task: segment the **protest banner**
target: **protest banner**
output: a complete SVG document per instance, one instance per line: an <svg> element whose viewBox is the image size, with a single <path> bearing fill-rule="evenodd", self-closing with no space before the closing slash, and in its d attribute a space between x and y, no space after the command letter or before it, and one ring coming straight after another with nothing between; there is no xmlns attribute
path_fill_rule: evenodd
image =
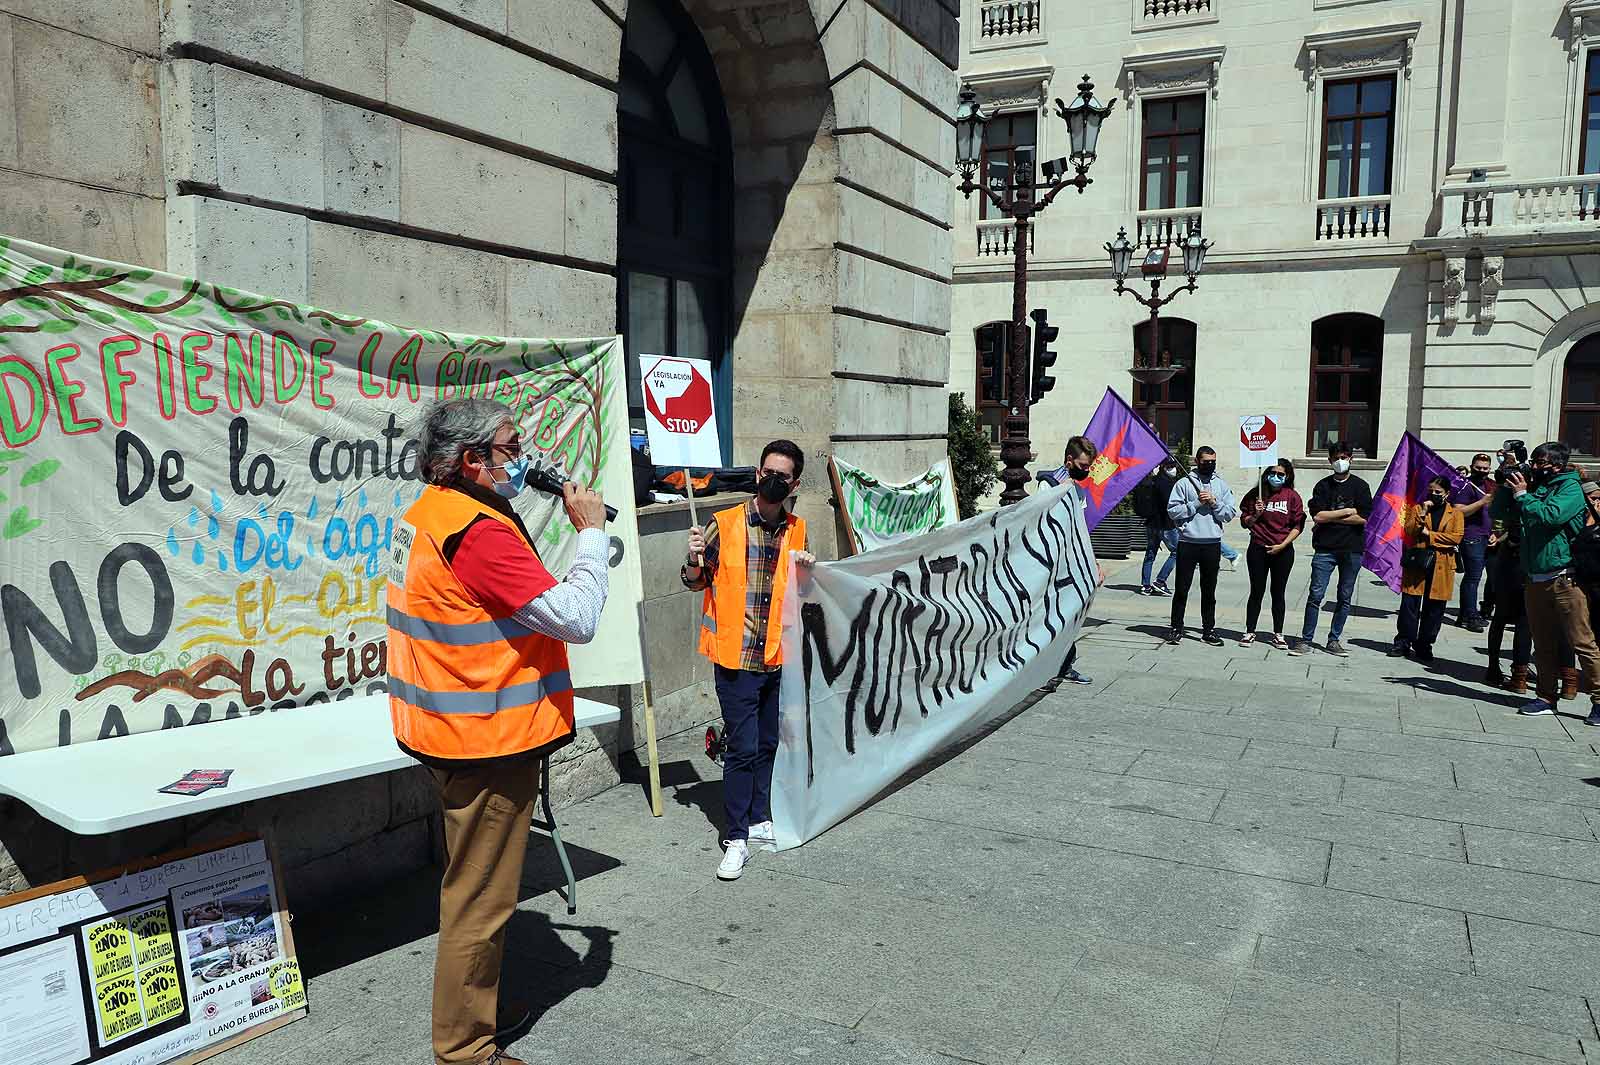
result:
<svg viewBox="0 0 1600 1065"><path fill-rule="evenodd" d="M0 755L385 692L386 586L389 562L403 553L397 526L422 489L414 430L435 398L487 397L505 404L536 467L601 490L621 513L611 527L611 593L594 643L570 649L576 686L628 684L642 680L637 604L641 589L620 337L564 340L511 339L401 326L0 238L0 602L9 654L0 654ZM528 491L514 502L545 562L559 576L571 562L576 538L558 499Z"/></svg>
<svg viewBox="0 0 1600 1065"><path fill-rule="evenodd" d="M1278 461L1278 428L1280 420L1277 416L1266 414L1240 416L1239 469L1256 469L1269 467Z"/></svg>
<svg viewBox="0 0 1600 1065"><path fill-rule="evenodd" d="M1086 498L1085 519L1090 531L1170 453L1153 429L1109 386L1083 434L1097 446L1099 452L1080 486ZM1063 466L1049 476L1058 484L1068 481L1067 467Z"/></svg>
<svg viewBox="0 0 1600 1065"><path fill-rule="evenodd" d="M1466 483L1448 462L1408 430L1403 435L1373 498L1372 509L1364 528L1364 550L1362 566L1377 576L1396 593L1400 592L1402 577L1401 557L1404 549L1404 525L1410 509L1418 505L1426 493L1428 481L1437 476L1446 476L1450 481L1454 493Z"/></svg>
<svg viewBox="0 0 1600 1065"><path fill-rule="evenodd" d="M797 847L852 814L922 759L990 723L1055 675L1076 637L1096 589L1097 568L1077 491L1066 486L1040 491L1023 502L871 552L795 573L784 603L782 705L772 795L774 829L779 849Z"/></svg>
<svg viewBox="0 0 1600 1065"><path fill-rule="evenodd" d="M128 871L72 879L0 898L0 1060L10 1065L157 1065L198 1060L307 1015L307 999L272 848L261 839L242 839L154 859Z"/></svg>
<svg viewBox="0 0 1600 1065"><path fill-rule="evenodd" d="M941 459L920 476L902 484L885 483L837 457L829 457L830 478L852 554L864 552L956 523L960 518L948 459Z"/></svg>

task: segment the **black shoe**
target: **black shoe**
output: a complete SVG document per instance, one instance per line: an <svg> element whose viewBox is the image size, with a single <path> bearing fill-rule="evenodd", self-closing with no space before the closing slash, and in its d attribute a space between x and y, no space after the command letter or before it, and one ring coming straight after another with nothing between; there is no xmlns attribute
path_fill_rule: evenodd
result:
<svg viewBox="0 0 1600 1065"><path fill-rule="evenodd" d="M1173 645L1178 645L1181 641L1184 634L1182 628L1170 628L1166 637L1166 643Z"/></svg>
<svg viewBox="0 0 1600 1065"><path fill-rule="evenodd" d="M1408 657L1410 650L1407 645L1400 643L1396 643L1391 646L1387 653L1389 657Z"/></svg>
<svg viewBox="0 0 1600 1065"><path fill-rule="evenodd" d="M1485 621L1481 618L1472 618L1465 625L1466 630L1473 633L1482 633L1486 631L1487 625Z"/></svg>
<svg viewBox="0 0 1600 1065"><path fill-rule="evenodd" d="M1433 654L1430 646L1418 644L1413 648L1413 657L1415 661L1423 663L1430 663L1433 659Z"/></svg>
<svg viewBox="0 0 1600 1065"><path fill-rule="evenodd" d="M1205 644L1213 646L1221 646L1225 643L1214 631L1208 630L1203 633L1201 639Z"/></svg>

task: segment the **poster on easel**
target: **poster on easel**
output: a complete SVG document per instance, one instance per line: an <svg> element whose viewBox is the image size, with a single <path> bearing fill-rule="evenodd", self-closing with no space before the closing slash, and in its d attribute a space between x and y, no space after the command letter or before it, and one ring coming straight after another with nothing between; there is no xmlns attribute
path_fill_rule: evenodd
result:
<svg viewBox="0 0 1600 1065"><path fill-rule="evenodd" d="M10 1065L187 1065L306 1015L307 1000L282 897L275 858L268 841L252 838L160 858L125 871L64 881L0 898L0 1061Z"/></svg>

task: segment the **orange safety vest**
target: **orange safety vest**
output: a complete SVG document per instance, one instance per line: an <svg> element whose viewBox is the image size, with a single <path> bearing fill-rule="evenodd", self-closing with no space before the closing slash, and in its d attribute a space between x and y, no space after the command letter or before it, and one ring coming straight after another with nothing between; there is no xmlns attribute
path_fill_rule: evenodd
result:
<svg viewBox="0 0 1600 1065"><path fill-rule="evenodd" d="M723 668L740 669L744 639L747 577L748 505L726 509L714 515L718 533L718 565L713 581L705 591L698 651ZM788 580L787 550L805 551L806 525L803 519L788 514L778 545L780 560L775 573L764 651L764 662L770 666L781 666L781 609Z"/></svg>
<svg viewBox="0 0 1600 1065"><path fill-rule="evenodd" d="M398 741L412 752L445 759L480 759L511 755L538 748L573 733L574 699L565 644L508 618L496 618L471 597L453 573L443 553L444 542L482 516L516 529L515 524L492 508L460 492L429 485L395 530L387 603L388 643L387 667L393 729Z"/></svg>

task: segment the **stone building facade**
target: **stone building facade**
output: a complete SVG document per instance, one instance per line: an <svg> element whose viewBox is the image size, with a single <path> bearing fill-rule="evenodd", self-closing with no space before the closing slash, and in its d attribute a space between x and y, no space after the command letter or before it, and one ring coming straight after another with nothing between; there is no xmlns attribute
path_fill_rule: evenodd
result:
<svg viewBox="0 0 1600 1065"><path fill-rule="evenodd" d="M914 473L944 453L950 310L952 122L958 40L955 0L0 0L0 233L335 308L464 331L527 337L624 334L631 348L712 358L734 463L753 463L767 438L792 436L813 460L800 507L825 558L836 543L821 461L828 451L890 476ZM432 796L420 773L397 773L110 838L74 838L12 801L0 805L0 892L257 825L275 825L295 897L304 901L429 860ZM646 627L658 723L663 736L703 725L717 710L690 639L697 606L676 582L688 517L681 506L653 506L641 511ZM639 691L587 692L623 705L623 723L581 738L554 769L558 800L573 800L615 784L643 745Z"/></svg>
<svg viewBox="0 0 1600 1065"><path fill-rule="evenodd" d="M1372 466L1382 466L1407 428L1458 463L1509 438L1568 438L1590 456L1600 450L1592 409L1600 400L1600 316L1596 213L1600 172L1600 5L1586 0L1476 0L1466 5L1374 0L965 0L960 73L995 113L988 152L1016 154L1019 131L1033 138L1038 161L1065 154L1065 127L1049 112L1086 70L1115 109L1105 123L1087 192L1061 198L1043 215L1030 254L1030 302L1062 327L1056 390L1033 410L1035 449L1052 465L1066 438L1081 430L1107 384L1152 411L1169 439L1214 444L1231 467L1240 414L1278 414L1282 454L1322 468L1328 438L1351 438ZM1105 246L1123 227L1142 250L1185 235L1195 225L1214 243L1197 288L1165 308L1156 350L1186 368L1166 386L1135 393L1129 375L1136 345L1149 352L1146 310L1114 291ZM957 206L952 388L973 395L981 386L974 330L1011 315L1011 243L1005 220L982 217L976 197ZM1176 253L1166 291L1184 282Z"/></svg>

